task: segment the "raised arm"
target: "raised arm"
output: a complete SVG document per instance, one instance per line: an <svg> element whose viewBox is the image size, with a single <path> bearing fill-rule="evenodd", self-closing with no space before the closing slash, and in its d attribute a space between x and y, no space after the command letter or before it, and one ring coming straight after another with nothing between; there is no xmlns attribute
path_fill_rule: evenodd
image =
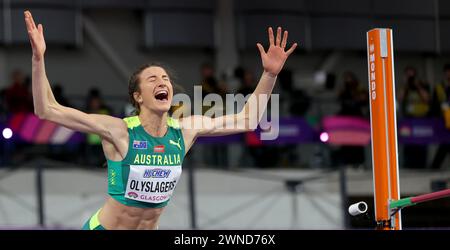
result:
<svg viewBox="0 0 450 250"><path fill-rule="evenodd" d="M121 119L105 115L87 114L78 110L60 105L55 99L50 86L45 70L44 55L46 48L42 24L36 25L30 12L25 10L24 17L33 53L32 58L32 89L34 108L35 113L39 118L48 120L59 124L71 129L78 131L97 134L108 141L114 143L113 133L116 139L127 132L126 125Z"/></svg>
<svg viewBox="0 0 450 250"><path fill-rule="evenodd" d="M278 26L276 38L275 39L272 27L268 28L269 44L269 48L266 52L261 44L257 43L261 58L264 71L256 88L246 103L243 109L239 113L215 118L211 118L197 115L182 119L182 125L189 128L184 130L187 135L195 139L198 136L212 136L232 134L243 132L255 129L261 119L276 81L277 76L283 67L285 62L290 54L296 49L298 43L294 43L291 48L285 51L287 43L288 31L284 31L282 35L282 29ZM196 124L202 124L202 127L192 126ZM187 143L190 142L188 137Z"/></svg>

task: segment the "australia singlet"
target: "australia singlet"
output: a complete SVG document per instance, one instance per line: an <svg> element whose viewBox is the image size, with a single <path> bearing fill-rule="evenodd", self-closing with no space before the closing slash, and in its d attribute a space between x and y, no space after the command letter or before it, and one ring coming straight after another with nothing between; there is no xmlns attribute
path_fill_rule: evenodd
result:
<svg viewBox="0 0 450 250"><path fill-rule="evenodd" d="M121 161L112 161L107 158L108 172L108 194L122 204L135 207L148 208L158 208L166 206L172 195L181 175L182 169L181 168L185 153L185 149L184 142L181 130L177 120L169 118L167 123L168 127L167 133L162 137L154 137L146 132L140 122L138 116L123 118L128 127L129 139L129 147L126 157Z"/></svg>

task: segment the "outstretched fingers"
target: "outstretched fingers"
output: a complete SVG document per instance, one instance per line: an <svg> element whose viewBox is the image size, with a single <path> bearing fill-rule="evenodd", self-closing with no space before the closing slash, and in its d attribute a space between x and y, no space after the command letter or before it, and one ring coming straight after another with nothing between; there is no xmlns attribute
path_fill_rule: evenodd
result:
<svg viewBox="0 0 450 250"><path fill-rule="evenodd" d="M31 15L27 10L24 14L25 16L25 20L27 28L28 33L29 32L32 32L36 27L35 28L34 22Z"/></svg>
<svg viewBox="0 0 450 250"><path fill-rule="evenodd" d="M288 36L288 31L286 30L283 32L281 27L278 27L276 37L274 37L274 35L272 27L268 27L269 45L269 51L271 46L281 47L283 51L286 49ZM298 44L296 43L295 43L285 52L288 56L294 51ZM259 43L257 43L257 46L259 50L261 55L265 55L266 53L263 46Z"/></svg>
<svg viewBox="0 0 450 250"><path fill-rule="evenodd" d="M288 31L284 31L283 37L282 39L281 46L284 50L285 49L287 42L288 35Z"/></svg>
<svg viewBox="0 0 450 250"><path fill-rule="evenodd" d="M274 36L272 27L269 27L268 30L269 42L269 46L275 45L274 44Z"/></svg>
<svg viewBox="0 0 450 250"><path fill-rule="evenodd" d="M297 46L297 43L294 43L288 51L286 52L288 56L294 51Z"/></svg>
<svg viewBox="0 0 450 250"><path fill-rule="evenodd" d="M43 25L41 24L38 25L38 30L41 35L43 35Z"/></svg>
<svg viewBox="0 0 450 250"><path fill-rule="evenodd" d="M263 47L260 43L257 43L257 46L261 55L261 56L265 54L265 51Z"/></svg>
<svg viewBox="0 0 450 250"><path fill-rule="evenodd" d="M33 19L31 12L28 12L29 17L31 21L33 28L36 29L37 27L34 21L34 17Z"/></svg>
<svg viewBox="0 0 450 250"><path fill-rule="evenodd" d="M276 40L276 44L275 44L276 46L280 46L281 38L281 31L282 31L281 27L278 27L277 30Z"/></svg>

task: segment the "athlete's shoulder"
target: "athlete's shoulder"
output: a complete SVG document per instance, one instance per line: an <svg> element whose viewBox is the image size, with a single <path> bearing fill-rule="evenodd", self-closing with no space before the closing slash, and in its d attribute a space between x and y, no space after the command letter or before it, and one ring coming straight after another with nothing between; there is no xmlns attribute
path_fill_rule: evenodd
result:
<svg viewBox="0 0 450 250"><path fill-rule="evenodd" d="M180 123L178 119L175 119L171 117L168 117L167 120L167 124L168 126L176 129L180 129Z"/></svg>
<svg viewBox="0 0 450 250"><path fill-rule="evenodd" d="M123 119L127 125L128 128L131 129L132 129L140 125L141 125L140 121L138 117L139 116L130 116L132 117L127 117L123 118Z"/></svg>
<svg viewBox="0 0 450 250"><path fill-rule="evenodd" d="M123 118L123 119L127 125L128 128L132 129L140 125L141 125L141 123L138 117L139 116L130 116L132 117L127 117ZM175 119L171 117L168 117L167 120L167 124L168 126L176 129L180 129L180 123L178 119Z"/></svg>

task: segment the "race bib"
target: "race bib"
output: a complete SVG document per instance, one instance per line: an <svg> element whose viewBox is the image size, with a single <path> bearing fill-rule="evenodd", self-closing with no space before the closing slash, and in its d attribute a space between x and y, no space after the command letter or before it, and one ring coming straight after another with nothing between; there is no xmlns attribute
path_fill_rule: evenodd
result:
<svg viewBox="0 0 450 250"><path fill-rule="evenodd" d="M130 165L130 170L125 195L126 198L149 203L161 203L170 199L182 172L181 166L154 166L134 165Z"/></svg>

